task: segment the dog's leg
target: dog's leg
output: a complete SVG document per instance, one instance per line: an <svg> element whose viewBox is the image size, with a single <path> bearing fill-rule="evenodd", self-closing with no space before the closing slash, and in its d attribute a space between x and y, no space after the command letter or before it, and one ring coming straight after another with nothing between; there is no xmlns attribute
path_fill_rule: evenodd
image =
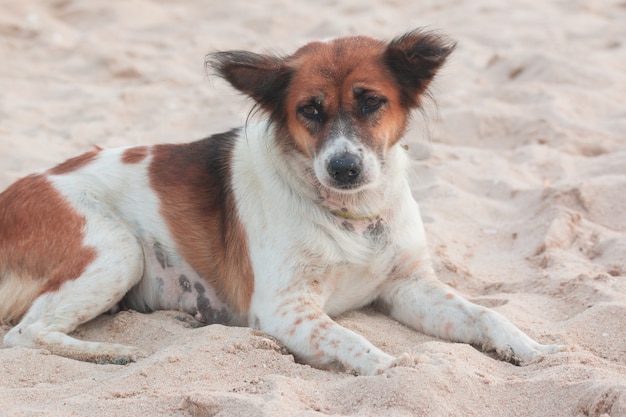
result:
<svg viewBox="0 0 626 417"><path fill-rule="evenodd" d="M110 309L141 279L143 272L143 251L136 238L119 221L106 217L91 222L90 227L97 229L97 238L93 239L97 254L94 260L80 277L67 281L57 290L44 293L38 297L18 325L9 331L4 338L4 346L22 346L45 349L57 355L90 362L123 364L135 360L140 353L135 347L116 344L82 341L67 335L78 326L94 318Z"/></svg>
<svg viewBox="0 0 626 417"><path fill-rule="evenodd" d="M267 321L260 319L260 329L280 340L301 362L320 367L325 367L338 363L343 366L346 370L365 375L375 375L391 367L401 365L409 365L413 362L407 353L396 358L385 353L372 344L362 336L338 324L325 313L314 302L300 298L284 302L268 317Z"/></svg>
<svg viewBox="0 0 626 417"><path fill-rule="evenodd" d="M545 354L559 351L563 347L558 345L545 345L539 344L498 313L485 307L474 304L466 300L449 287L437 279L431 265L428 255L424 255L422 261L416 269L404 277L393 277L383 289L380 300L393 318L419 331L448 340L481 346L485 350L494 350L502 359L521 365L528 364Z"/></svg>

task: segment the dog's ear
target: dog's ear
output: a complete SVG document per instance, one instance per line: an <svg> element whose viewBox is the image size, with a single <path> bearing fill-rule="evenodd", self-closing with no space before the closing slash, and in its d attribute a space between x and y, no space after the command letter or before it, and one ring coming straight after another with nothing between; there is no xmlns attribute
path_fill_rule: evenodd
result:
<svg viewBox="0 0 626 417"><path fill-rule="evenodd" d="M282 103L291 75L290 70L282 58L269 55L262 55L244 51L225 51L208 54L205 60L207 69L211 69L231 84L236 89L252 98L266 110L271 112L276 111Z"/></svg>
<svg viewBox="0 0 626 417"><path fill-rule="evenodd" d="M408 107L416 107L420 105L420 97L425 91L439 69L443 65L450 53L454 50L456 43L438 33L415 30L393 40L387 45L384 58L387 65L393 73L401 88L403 104Z"/></svg>

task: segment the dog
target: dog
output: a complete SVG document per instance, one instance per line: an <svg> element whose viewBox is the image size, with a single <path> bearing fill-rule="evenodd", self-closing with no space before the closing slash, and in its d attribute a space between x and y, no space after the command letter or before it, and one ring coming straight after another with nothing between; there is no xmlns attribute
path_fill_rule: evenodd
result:
<svg viewBox="0 0 626 417"><path fill-rule="evenodd" d="M68 335L80 324L120 307L146 312L173 308L190 314L201 322L253 327L278 339L299 361L321 368L337 365L357 374L375 375L391 367L412 364L410 355L390 356L358 334L337 324L332 317L371 304L412 329L447 340L472 344L495 352L501 359L524 365L561 349L559 345L544 345L536 342L495 311L470 302L438 280L434 272L419 211L408 182L409 155L401 142L413 109L419 109L432 80L456 45L447 36L417 29L387 42L359 36L309 43L287 57L241 51L215 52L207 55L207 67L254 101L259 117L252 117L245 127L190 143L93 150L48 170L18 180L0 195L0 320L13 326L4 337L4 347L22 346L46 349L54 354L85 361L124 364L143 356L137 347L79 340Z"/></svg>

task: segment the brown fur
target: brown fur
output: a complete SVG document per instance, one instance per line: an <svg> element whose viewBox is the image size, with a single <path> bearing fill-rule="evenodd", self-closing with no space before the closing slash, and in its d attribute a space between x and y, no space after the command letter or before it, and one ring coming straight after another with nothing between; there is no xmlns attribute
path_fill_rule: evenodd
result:
<svg viewBox="0 0 626 417"><path fill-rule="evenodd" d="M65 281L78 278L96 255L96 249L82 246L85 219L70 206L43 175L31 175L16 182L0 195L0 285L0 322L14 322L22 316L37 296L44 293L57 290Z"/></svg>
<svg viewBox="0 0 626 417"><path fill-rule="evenodd" d="M298 148L308 154L313 154L323 146L323 139L329 137L329 130L338 127L324 122L328 120L339 120L352 129L358 130L357 135L365 144L381 152L395 143L403 132L407 116L407 109L400 106L392 73L382 59L386 46L383 42L365 37L355 37L338 39L328 43L314 43L306 45L294 54L289 63L295 69L285 101L285 109L288 128L292 138L296 139ZM363 101L374 97L387 100L381 109L374 117L368 117L362 113ZM294 110L318 101L321 113L321 123L313 122L302 116L300 112ZM380 139L386 139L384 143L380 143Z"/></svg>
<svg viewBox="0 0 626 417"><path fill-rule="evenodd" d="M206 278L217 291L219 296L241 316L247 312L254 287L253 273L248 255L246 233L236 213L234 197L230 188L229 166L235 134L225 134L207 140L181 145L158 145L153 148L153 159L149 171L151 185L158 195L162 203L160 211L177 243L177 250L193 268Z"/></svg>
<svg viewBox="0 0 626 417"><path fill-rule="evenodd" d="M133 164L138 163L142 161L147 157L149 152L149 148L145 146L130 148L124 151L121 160L124 163L129 164Z"/></svg>
<svg viewBox="0 0 626 417"><path fill-rule="evenodd" d="M283 57L261 55L243 51L219 52L208 55L205 63L236 88L254 99L261 108L269 113L271 119L279 129L277 138L286 150L296 149L310 157L322 147L330 129L342 128L351 130L365 144L381 154L396 143L405 131L410 110L421 106L420 100L434 76L456 45L435 33L416 30L387 43L362 36L342 38L326 43L312 42L299 49L294 55ZM378 111L365 115L363 103L372 98L382 98L384 102ZM301 109L312 104L319 112L319 121L303 116ZM325 123L332 120L339 124Z"/></svg>
<svg viewBox="0 0 626 417"><path fill-rule="evenodd" d="M60 175L68 173L77 170L95 160L99 153L101 148L97 147L93 150L85 153L76 157L70 159L52 168L48 172L51 174L56 175Z"/></svg>

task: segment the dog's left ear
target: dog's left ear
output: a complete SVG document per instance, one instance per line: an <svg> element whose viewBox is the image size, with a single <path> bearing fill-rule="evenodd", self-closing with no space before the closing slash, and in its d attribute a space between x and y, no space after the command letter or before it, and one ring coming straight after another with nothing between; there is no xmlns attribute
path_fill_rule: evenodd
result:
<svg viewBox="0 0 626 417"><path fill-rule="evenodd" d="M384 59L402 89L402 96L403 104L408 107L418 107L420 103L420 98L425 91L439 69L443 65L450 53L454 50L456 43L438 33L415 30L395 39L389 43L385 51Z"/></svg>
<svg viewBox="0 0 626 417"><path fill-rule="evenodd" d="M212 69L220 76L226 80L236 89L254 99L265 110L271 112L277 110L282 103L286 89L291 78L291 72L282 58L269 55L263 55L245 51L226 51L208 54L205 60L207 69Z"/></svg>

